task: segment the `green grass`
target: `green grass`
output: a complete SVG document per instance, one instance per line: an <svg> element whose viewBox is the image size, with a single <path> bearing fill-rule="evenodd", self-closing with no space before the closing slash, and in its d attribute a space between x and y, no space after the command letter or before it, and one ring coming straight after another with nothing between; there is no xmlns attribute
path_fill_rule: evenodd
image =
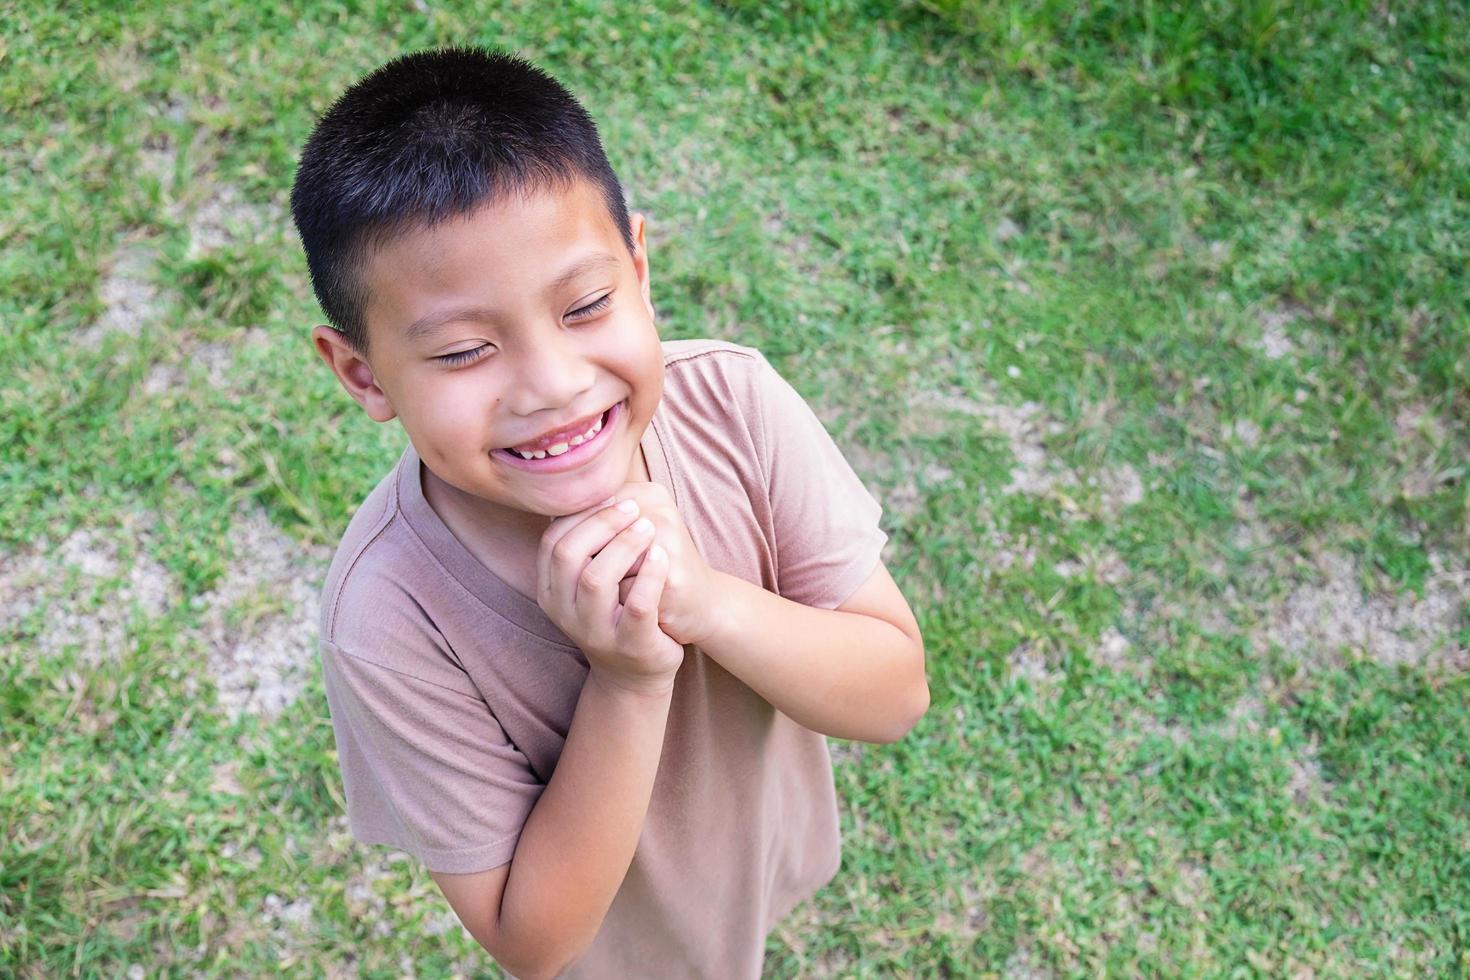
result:
<svg viewBox="0 0 1470 980"><path fill-rule="evenodd" d="M318 362L306 337L318 317L285 208L297 150L328 97L392 54L441 43L491 42L527 53L585 98L636 208L647 212L655 300L666 337L716 336L760 347L814 404L885 506L891 568L925 629L934 706L905 741L845 752L837 768L846 843L840 876L771 936L771 975L1449 975L1470 970L1470 579L1470 104L1470 47L1460 4L1277 3L807 2L795 4L529 5L418 13L411 5L148 4L68 10L12 5L0 53L0 603L0 972L28 976L149 974L493 974L421 869L348 841L326 703L308 656L295 699L269 712L226 710L239 689L211 650L244 637L303 643L292 603L403 442L399 428L371 424ZM285 537L243 538L240 520L256 510Z"/></svg>

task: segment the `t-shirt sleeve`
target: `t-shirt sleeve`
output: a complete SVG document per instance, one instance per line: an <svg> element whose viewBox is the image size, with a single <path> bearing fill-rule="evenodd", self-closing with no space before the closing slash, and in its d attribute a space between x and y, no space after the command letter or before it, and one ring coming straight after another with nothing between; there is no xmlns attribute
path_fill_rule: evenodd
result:
<svg viewBox="0 0 1470 980"><path fill-rule="evenodd" d="M863 484L811 408L789 382L761 355L756 359L755 384L762 441L761 454L774 527L778 594L811 607L833 609L845 602L876 568L888 535L880 528L881 506Z"/></svg>
<svg viewBox="0 0 1470 980"><path fill-rule="evenodd" d="M521 752L514 746L484 700L349 653L324 640L321 646L324 686L336 739L351 832L363 844L391 844L417 857L432 872L467 873L489 869L510 862L523 825L544 787Z"/></svg>

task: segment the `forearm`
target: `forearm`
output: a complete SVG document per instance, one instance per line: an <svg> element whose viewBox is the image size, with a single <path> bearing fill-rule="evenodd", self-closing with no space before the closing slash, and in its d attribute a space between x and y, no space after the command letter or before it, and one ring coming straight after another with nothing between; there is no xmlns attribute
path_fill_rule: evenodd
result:
<svg viewBox="0 0 1470 980"><path fill-rule="evenodd" d="M636 694L605 680L594 669L584 684L563 749L551 778L522 829L502 901L498 930L516 952L514 962L562 968L580 955L593 940L629 868L644 823L661 754L671 694Z"/></svg>
<svg viewBox="0 0 1470 980"><path fill-rule="evenodd" d="M928 689L924 675L922 646L891 623L861 614L809 607L785 598L737 577L715 572L722 610L709 635L700 642L700 649L786 715L809 729L835 737L876 742L892 742L909 730L928 706Z"/></svg>

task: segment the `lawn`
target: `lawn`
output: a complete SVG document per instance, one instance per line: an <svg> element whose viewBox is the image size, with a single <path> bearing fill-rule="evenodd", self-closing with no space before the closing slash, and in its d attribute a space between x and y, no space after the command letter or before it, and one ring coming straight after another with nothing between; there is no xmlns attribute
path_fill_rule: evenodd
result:
<svg viewBox="0 0 1470 980"><path fill-rule="evenodd" d="M666 338L715 337L759 347L810 401L885 509L886 560L924 627L933 703L899 744L834 743L845 857L839 876L770 936L770 976L1413 976L1470 973L1470 38L1460 3L1081 3L981 0L582 4L257 4L5 5L0 32L0 789L0 973L20 976L499 975L407 855L351 842L315 651L318 589L341 529L406 443L398 424L374 425L316 358L307 335L319 317L286 206L298 148L331 95L394 54L444 43L491 43L529 55L586 101L635 209L647 214L654 298Z"/></svg>

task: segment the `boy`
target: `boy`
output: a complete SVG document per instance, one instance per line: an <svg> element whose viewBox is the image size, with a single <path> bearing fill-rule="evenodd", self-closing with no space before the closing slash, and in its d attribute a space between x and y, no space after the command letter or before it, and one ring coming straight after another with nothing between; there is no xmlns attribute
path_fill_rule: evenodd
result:
<svg viewBox="0 0 1470 980"><path fill-rule="evenodd" d="M317 123L301 158L291 203L318 299L332 325L314 328L315 349L374 421L400 420L411 445L352 518L324 583L320 651L352 831L359 842L391 844L422 860L467 930L516 977L758 977L766 934L790 909L832 878L839 866L838 820L825 735L878 742L899 739L928 708L922 639L910 610L881 562L880 512L809 408L756 349L715 341L660 342L654 322L643 216L629 214L590 117L558 83L522 60L472 48L400 57L351 87Z"/></svg>

